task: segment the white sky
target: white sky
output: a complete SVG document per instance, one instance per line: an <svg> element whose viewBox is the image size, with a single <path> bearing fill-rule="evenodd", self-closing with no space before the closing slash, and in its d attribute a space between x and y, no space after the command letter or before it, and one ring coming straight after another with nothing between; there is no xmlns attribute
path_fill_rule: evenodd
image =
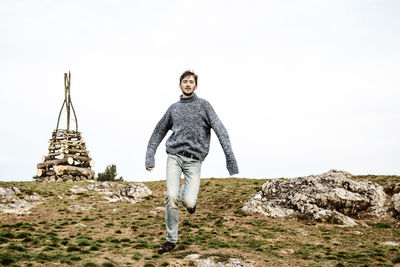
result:
<svg viewBox="0 0 400 267"><path fill-rule="evenodd" d="M325 172L333 168L345 170L355 174L400 174L400 108L398 104L400 95L400 1L341 0L323 1L125 1L38 1L0 0L0 108L1 120L0 143L0 180L32 180L42 156L47 154L48 140L56 126L58 114L64 99L64 72L71 70L71 96L78 117L79 127L96 163L95 172L103 171L108 164L116 164L119 174L129 181L165 180L166 157L164 140L157 149L155 170L150 173L145 170L144 162L147 143L156 124L170 105L179 100L178 76L188 68L199 74L198 96L207 99L213 106L229 133L240 171L237 177L258 178L293 177ZM228 177L224 155L214 132L209 155L203 163L202 177Z"/></svg>

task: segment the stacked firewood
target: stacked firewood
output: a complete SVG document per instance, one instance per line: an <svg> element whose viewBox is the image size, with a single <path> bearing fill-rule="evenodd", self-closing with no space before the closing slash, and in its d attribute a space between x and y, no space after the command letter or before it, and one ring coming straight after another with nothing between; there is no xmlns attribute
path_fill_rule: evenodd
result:
<svg viewBox="0 0 400 267"><path fill-rule="evenodd" d="M43 156L42 163L37 164L37 174L36 181L40 182L55 181L61 182L64 181L78 181L90 179L94 179L95 172L90 169L94 167L94 162L90 156L90 152L86 149L86 145L81 136L81 133L77 131L63 130L58 129L52 133L52 137L49 141L49 152L47 156Z"/></svg>

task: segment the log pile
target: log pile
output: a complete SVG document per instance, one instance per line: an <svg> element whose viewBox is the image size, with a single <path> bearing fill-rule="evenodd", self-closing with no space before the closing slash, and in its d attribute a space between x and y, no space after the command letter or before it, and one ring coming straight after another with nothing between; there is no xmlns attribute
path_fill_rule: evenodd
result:
<svg viewBox="0 0 400 267"><path fill-rule="evenodd" d="M80 132L76 131L58 129L58 130L53 131L51 140L49 140L48 155L42 158L42 163L37 164L37 174L36 181L41 182L49 182L56 181L60 182L67 181L78 181L90 179L94 179L95 172L90 168L94 168L94 162L92 159Z"/></svg>
<svg viewBox="0 0 400 267"><path fill-rule="evenodd" d="M53 131L51 140L49 140L48 155L42 157L42 163L37 164L37 174L35 178L37 182L51 182L56 181L60 182L67 181L78 181L90 179L94 179L95 172L90 168L94 168L94 162L90 156L90 152L86 149L86 145L78 129L78 124L76 114L71 99L70 91L71 73L64 73L65 98L59 113L56 130ZM67 117L67 125L66 129L59 129L60 117L65 106ZM70 124L71 110L72 110L75 120L76 130L70 130Z"/></svg>

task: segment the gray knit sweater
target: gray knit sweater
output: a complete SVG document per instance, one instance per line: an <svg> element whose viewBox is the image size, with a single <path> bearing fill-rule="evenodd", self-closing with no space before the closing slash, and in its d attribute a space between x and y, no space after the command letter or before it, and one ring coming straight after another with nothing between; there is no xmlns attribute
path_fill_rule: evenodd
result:
<svg viewBox="0 0 400 267"><path fill-rule="evenodd" d="M169 130L173 132L166 142L166 151L170 154L177 154L184 151L193 154L203 161L206 157L209 151L210 141L210 130L212 127L218 138L226 157L226 161L228 172L232 175L239 173L237 163L233 153L227 131L218 117L209 102L200 98L195 94L189 98L182 98L177 102L171 105L156 126L149 141L147 148L145 166L152 168L155 166L155 160L154 158L157 148Z"/></svg>

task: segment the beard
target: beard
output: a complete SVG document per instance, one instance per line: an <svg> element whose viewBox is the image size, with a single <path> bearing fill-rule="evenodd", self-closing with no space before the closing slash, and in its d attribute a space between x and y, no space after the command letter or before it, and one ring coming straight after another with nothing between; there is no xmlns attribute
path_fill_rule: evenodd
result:
<svg viewBox="0 0 400 267"><path fill-rule="evenodd" d="M190 93L188 93L183 90L182 89L182 93L186 96L190 96L195 92L193 91Z"/></svg>

